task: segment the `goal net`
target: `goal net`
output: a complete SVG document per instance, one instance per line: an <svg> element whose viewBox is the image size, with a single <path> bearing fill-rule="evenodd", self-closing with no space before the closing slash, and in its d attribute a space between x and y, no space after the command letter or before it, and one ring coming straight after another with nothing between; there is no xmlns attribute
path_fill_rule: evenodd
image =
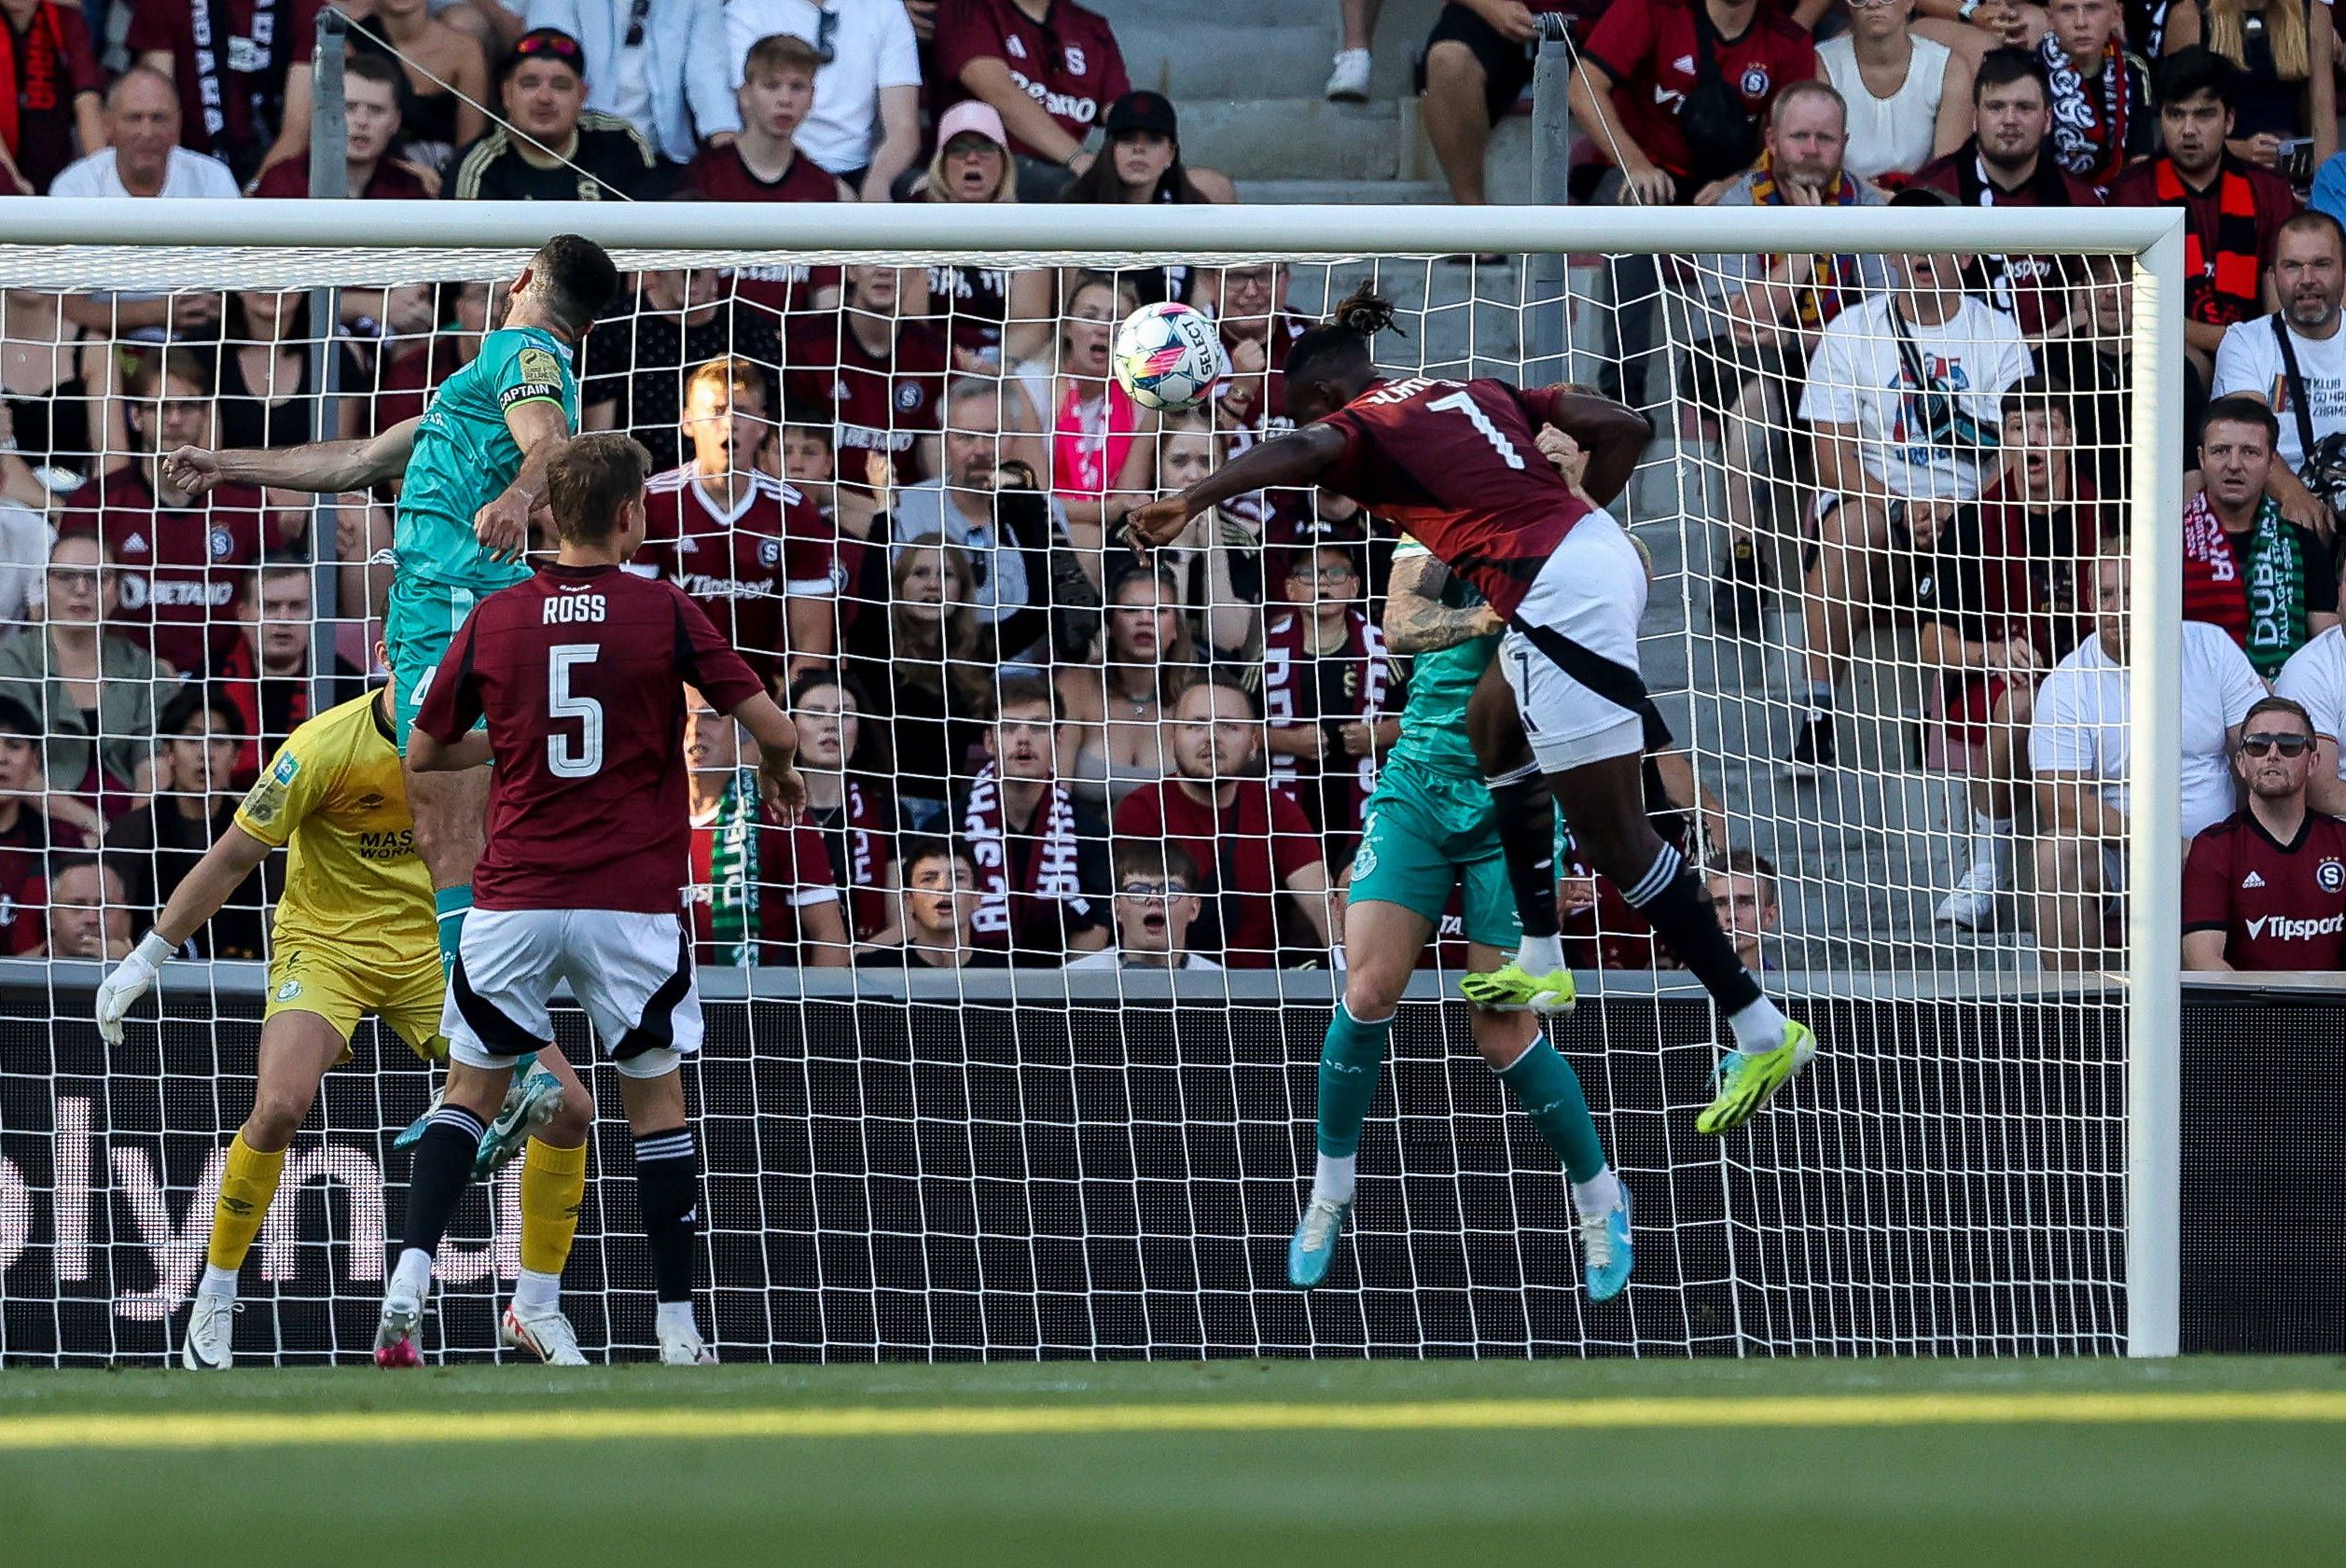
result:
<svg viewBox="0 0 2346 1568"><path fill-rule="evenodd" d="M0 1362L151 1363L176 1352L229 1137L251 1105L279 868L267 866L182 954L111 1051L90 1021L94 982L141 933L297 724L378 684L396 493L175 493L158 450L365 437L414 415L476 354L536 240L572 227L609 245L629 284L576 356L586 426L632 431L654 457L643 570L692 592L795 713L814 812L796 832L756 816L747 737L705 714L687 731L697 828L688 881L709 1041L687 1075L706 1152L700 1309L726 1359L2140 1352L2172 1350L2175 991L2180 687L2170 631L2177 614L2179 250L2169 214L1340 210L389 209L384 240L351 245L340 209L46 202L0 223ZM1559 1161L1476 1054L1455 985L1470 951L1455 899L1409 987L1362 1146L1360 1200L1326 1285L1288 1289L1284 1255L1312 1161L1315 1062L1343 974L1344 896L1370 795L1396 743L1464 749L1454 715L1410 717L1412 662L1380 633L1395 531L1333 493L1273 490L1230 502L1143 564L1120 538L1120 516L1288 427L1280 363L1291 337L1362 283L1399 307L1373 351L1381 376L1580 384L1644 409L1655 435L1615 512L1648 555L1649 800L1772 992L1817 1027L1824 1053L1745 1131L1696 1136L1723 1025L1701 991L1563 840L1558 898L1582 1004L1548 1029L1576 1067L1637 1216L1637 1272L1620 1300L1588 1302ZM244 1279L240 1356L307 1363L365 1353L409 1171L393 1145L437 1075L370 1019L304 1122ZM564 1300L592 1357L646 1354L653 1307L624 1129L605 1114ZM468 1197L441 1256L427 1354L487 1358L518 1262L518 1165ZM1153 415L1107 381L1107 337L1136 304L1171 297L1215 315L1234 370L1200 410ZM561 1045L582 1067L593 1054L581 1019L563 1015Z"/></svg>

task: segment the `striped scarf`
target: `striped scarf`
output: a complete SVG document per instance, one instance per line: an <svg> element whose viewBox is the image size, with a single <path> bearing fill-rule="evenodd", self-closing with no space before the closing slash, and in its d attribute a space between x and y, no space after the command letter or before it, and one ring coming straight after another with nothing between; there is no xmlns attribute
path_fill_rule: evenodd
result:
<svg viewBox="0 0 2346 1568"><path fill-rule="evenodd" d="M2126 160L2130 127L2135 107L2134 76L2131 62L2114 39L2105 48L2100 78L2101 103L2096 106L2085 77L2054 34L2048 31L2041 39L2038 51L2051 83L2052 140L2055 161L2067 173L2098 187L2105 187Z"/></svg>
<svg viewBox="0 0 2346 1568"><path fill-rule="evenodd" d="M60 106L59 84L62 63L62 41L53 5L45 0L35 11L25 36L25 58L17 60L14 29L0 23L0 83L12 84L14 91L0 90L0 138L13 156L21 150L21 115L52 112Z"/></svg>
<svg viewBox="0 0 2346 1568"><path fill-rule="evenodd" d="M1375 722L1386 703L1391 670L1381 629L1359 611L1347 612L1347 638L1341 648L1330 653L1314 653L1310 646L1311 617L1299 609L1269 625L1265 631L1262 692L1266 723L1275 728L1299 723ZM1353 758L1335 748L1313 776L1351 771L1354 820L1375 784L1375 764L1372 756ZM1318 666L1340 661L1347 664L1342 686L1351 704L1346 712L1319 712ZM1303 771L1299 757L1273 753L1267 756L1272 785L1293 795Z"/></svg>
<svg viewBox="0 0 2346 1568"><path fill-rule="evenodd" d="M2218 625L2241 645L2258 673L2270 679L2305 640L2308 566L2301 532L2284 520L2278 503L2269 496L2261 499L2251 529L2239 537L2226 532L2203 492L2187 505L2184 516L2185 618Z"/></svg>
<svg viewBox="0 0 2346 1568"><path fill-rule="evenodd" d="M1817 255L1811 257L1808 285L1796 289L1796 308L1800 327L1812 330L1828 323L1863 294L1858 257ZM1755 205L1788 205L1772 170L1772 152L1763 151L1756 167L1751 197ZM1858 202L1858 183L1838 169L1823 194L1824 205L1853 206Z"/></svg>
<svg viewBox="0 0 2346 1568"><path fill-rule="evenodd" d="M887 825L890 819L879 793L850 774L845 780L838 828L843 838L843 863L833 867L847 895L853 935L860 939L875 935L890 923L889 899L878 890L892 855Z"/></svg>
<svg viewBox="0 0 2346 1568"><path fill-rule="evenodd" d="M2260 315L2257 215L2253 185L2227 153L2218 170L2218 213L2213 235L2203 235L2197 220L2186 229L2186 311L2190 319L2208 325L2228 325ZM2185 206L2190 197L2170 158L2160 158L2154 166L2156 194L2161 205Z"/></svg>
<svg viewBox="0 0 2346 1568"><path fill-rule="evenodd" d="M759 873L761 826L760 795L755 770L741 769L728 786L708 826L711 833L709 878L710 935L715 948L715 962L725 967L747 967L756 964L762 887Z"/></svg>
<svg viewBox="0 0 2346 1568"><path fill-rule="evenodd" d="M983 895L972 928L990 946L1016 943L1036 917L1032 905L1035 899L1068 904L1080 913L1090 909L1079 884L1079 844L1072 799L1064 788L1053 784L1040 812L1040 846L1020 867L1010 865L1010 835L1004 818L998 767L990 761L973 781L964 812L963 833L978 874ZM1037 933L1035 945L1056 950L1060 945L1056 932Z"/></svg>

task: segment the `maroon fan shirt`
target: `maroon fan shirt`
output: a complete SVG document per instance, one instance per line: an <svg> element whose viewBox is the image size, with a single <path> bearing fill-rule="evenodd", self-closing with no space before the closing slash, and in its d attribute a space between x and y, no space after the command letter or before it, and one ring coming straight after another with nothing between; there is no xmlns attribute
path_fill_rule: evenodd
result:
<svg viewBox="0 0 2346 1568"><path fill-rule="evenodd" d="M1066 133L1080 143L1109 104L1131 90L1111 26L1104 18L1067 0L1048 0L1044 21L1034 21L1011 0L940 0L936 10L930 82L943 93L931 106L940 115L954 104L974 96L962 85L961 74L971 62L989 58L1003 61L1014 83L1040 104ZM1011 132L1011 151L1030 156L1046 156Z"/></svg>
<svg viewBox="0 0 2346 1568"><path fill-rule="evenodd" d="M769 674L780 667L786 647L784 599L789 596L830 598L837 595L836 529L797 487L761 473L754 476L748 492L728 510L716 493L699 485L690 467L680 467L653 477L647 486L648 533L632 566L675 583L699 604L755 670Z"/></svg>
<svg viewBox="0 0 2346 1568"><path fill-rule="evenodd" d="M681 185L704 200L729 201L833 202L839 201L839 179L801 152L795 152L790 165L778 180L765 181L749 169L735 146L729 145L703 149L684 171ZM770 265L735 270L735 293L742 298L779 313L804 308L811 291L839 284L840 271L837 267L812 268L797 262L779 261Z"/></svg>
<svg viewBox="0 0 2346 1568"><path fill-rule="evenodd" d="M130 627L151 625L151 651L183 673L203 669L238 639L241 628L232 617L237 588L258 565L262 550L263 500L259 492L243 485L221 484L186 507L160 507L140 468L132 465L106 475L74 493L59 528L62 534L94 534L103 538L117 561L118 601L116 619Z"/></svg>
<svg viewBox="0 0 2346 1568"><path fill-rule="evenodd" d="M66 823L54 823L43 812L20 800L14 824L0 828L0 954L25 953L47 940L45 911L49 862L52 853L87 848L88 839L81 829Z"/></svg>
<svg viewBox="0 0 2346 1568"><path fill-rule="evenodd" d="M75 160L76 99L78 94L103 92L108 79L96 60L80 6L42 0L21 31L10 19L0 15L0 28L6 28L8 69L0 82L0 90L13 94L13 106L0 103L0 126L14 163L36 194L46 194L56 174Z"/></svg>
<svg viewBox="0 0 2346 1568"><path fill-rule="evenodd" d="M1921 166L1909 184L1950 195L1962 205L2009 208L2102 206L2103 197L2092 186L2063 172L2054 161L2049 145L2040 152L2036 173L2016 188L2006 189L1991 179L1974 140L1954 152ZM1990 255L1973 259L1989 302L2016 315L2024 333L2034 338L2056 326L2068 312L2070 291L2082 278L2076 259L2050 256Z"/></svg>
<svg viewBox="0 0 2346 1568"><path fill-rule="evenodd" d="M1229 808L1194 800L1174 778L1138 788L1117 805L1112 827L1117 840L1176 842L1188 852L1205 878L1208 908L1219 911L1226 967L1272 967L1277 962L1275 899L1292 875L1325 859L1318 835L1298 803L1262 780L1242 781Z"/></svg>
<svg viewBox="0 0 2346 1568"><path fill-rule="evenodd" d="M841 311L795 317L789 324L784 345L784 411L788 423L833 423L837 470L842 482L862 486L865 451L887 451L899 485L917 484L923 477L918 460L918 437L941 427L940 403L951 359L945 339L926 321L898 321L892 344L879 355L868 353L849 328L848 312Z"/></svg>
<svg viewBox="0 0 2346 1568"><path fill-rule="evenodd" d="M683 747L686 683L697 687L718 712L729 712L766 689L696 604L675 585L635 576L618 566L570 567L556 563L481 602L459 631L435 676L416 724L443 743L453 743L486 715L495 763L484 853L475 874L476 906L488 909L584 909L678 914L690 872L688 769Z"/></svg>
<svg viewBox="0 0 2346 1568"><path fill-rule="evenodd" d="M1614 0L1587 38L1583 54L1614 79L1613 101L1625 135L1655 163L1683 179L1691 173L1691 155L1679 117L1698 82L1696 51L1701 48L1690 6L1702 0ZM1716 54L1722 81L1736 93L1756 126L1764 124L1774 97L1786 84L1818 76L1816 50L1809 35L1769 0L1762 0L1742 36L1729 40L1720 37Z"/></svg>
<svg viewBox="0 0 2346 1568"><path fill-rule="evenodd" d="M1465 382L1411 378L1375 384L1321 423L1345 436L1347 450L1320 478L1321 487L1352 499L1412 537L1475 586L1497 613L1511 617L1536 576L1572 527L1591 510L1537 450L1534 431L1556 417L1553 390L1524 391L1490 378Z"/></svg>
<svg viewBox="0 0 2346 1568"><path fill-rule="evenodd" d="M2183 930L2227 932L2224 958L2234 969L2256 971L2335 971L2346 968L2346 820L2309 812L2294 841L2284 844L2275 839L2245 810L2204 829L2192 843L2184 873Z"/></svg>
<svg viewBox="0 0 2346 1568"><path fill-rule="evenodd" d="M378 161L364 188L347 193L353 198L371 200L429 200L431 194L413 173L386 157ZM310 195L310 170L305 157L285 159L261 173L251 193L257 198L302 200Z"/></svg>
<svg viewBox="0 0 2346 1568"><path fill-rule="evenodd" d="M842 901L821 833L807 825L782 826L762 810L756 830L758 850L756 907L749 941L721 945L716 937L714 905L717 894L712 866L717 833L713 812L692 824L689 900L696 961L702 965L730 966L737 964L789 965L809 962L812 955L801 952L800 909Z"/></svg>
<svg viewBox="0 0 2346 1568"><path fill-rule="evenodd" d="M311 57L318 4L274 1L266 7L250 0L209 4L204 0L136 0L124 44L132 60L150 53L169 54L182 110L181 145L190 150L228 159L232 152L259 157L276 128L255 121L256 97L266 114L276 111L288 64ZM257 36L257 14L268 18L268 38Z"/></svg>

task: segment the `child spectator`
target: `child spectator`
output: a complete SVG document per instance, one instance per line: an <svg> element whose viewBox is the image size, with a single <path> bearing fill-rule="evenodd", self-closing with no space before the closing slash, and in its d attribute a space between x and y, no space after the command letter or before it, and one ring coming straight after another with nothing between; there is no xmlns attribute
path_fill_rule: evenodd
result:
<svg viewBox="0 0 2346 1568"><path fill-rule="evenodd" d="M1202 909L1197 867L1180 845L1139 843L1120 846L1116 853L1115 945L1068 961L1069 971L1146 969L1218 972L1222 965L1189 949L1188 935Z"/></svg>
<svg viewBox="0 0 2346 1568"><path fill-rule="evenodd" d="M899 940L862 950L854 965L860 969L947 969L1007 967L1008 956L1003 948L984 946L978 939L974 923L983 899L971 856L965 849L940 838L908 840L903 854L904 887L900 898L905 919Z"/></svg>
<svg viewBox="0 0 2346 1568"><path fill-rule="evenodd" d="M759 42L773 35L791 35L805 42L818 63L812 82L812 105L797 138L803 152L865 201L888 201L894 183L914 164L923 146L919 104L923 82L918 41L903 0L724 0L722 31L735 85L739 85L746 57ZM730 122L718 118L702 132L726 130Z"/></svg>
<svg viewBox="0 0 2346 1568"><path fill-rule="evenodd" d="M1755 974L1772 971L1778 966L1764 957L1764 940L1775 931L1781 920L1776 867L1766 857L1747 849L1735 848L1706 869L1706 886L1715 915L1745 968Z"/></svg>

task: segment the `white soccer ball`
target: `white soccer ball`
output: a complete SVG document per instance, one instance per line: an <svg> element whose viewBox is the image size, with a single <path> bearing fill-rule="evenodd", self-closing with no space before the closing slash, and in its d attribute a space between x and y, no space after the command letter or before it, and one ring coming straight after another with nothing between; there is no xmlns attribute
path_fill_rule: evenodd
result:
<svg viewBox="0 0 2346 1568"><path fill-rule="evenodd" d="M1215 323L1201 312L1184 304L1167 302L1145 306L1131 314L1116 328L1111 354L1116 378L1128 395L1144 408L1171 412L1184 411L1202 402L1230 368Z"/></svg>

